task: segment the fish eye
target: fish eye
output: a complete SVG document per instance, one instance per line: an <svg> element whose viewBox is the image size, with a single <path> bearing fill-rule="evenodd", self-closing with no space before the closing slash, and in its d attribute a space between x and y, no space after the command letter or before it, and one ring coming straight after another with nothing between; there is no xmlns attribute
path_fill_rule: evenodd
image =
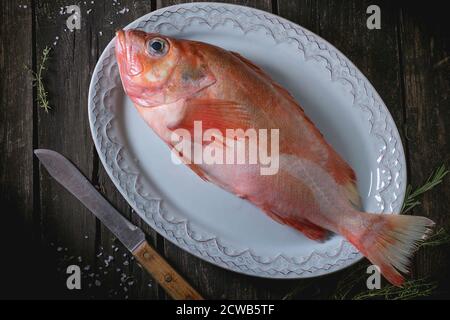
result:
<svg viewBox="0 0 450 320"><path fill-rule="evenodd" d="M147 45L147 49L148 53L154 56L163 56L167 53L168 49L168 44L166 40L159 38L154 38L150 40L149 40Z"/></svg>

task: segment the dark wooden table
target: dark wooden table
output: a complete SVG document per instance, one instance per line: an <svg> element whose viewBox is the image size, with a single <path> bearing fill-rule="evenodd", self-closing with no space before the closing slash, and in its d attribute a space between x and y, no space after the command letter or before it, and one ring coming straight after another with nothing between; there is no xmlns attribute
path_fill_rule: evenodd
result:
<svg viewBox="0 0 450 320"><path fill-rule="evenodd" d="M334 291L338 282L346 271L315 279L281 281L260 279L241 275L218 268L179 249L148 228L131 209L113 185L100 162L91 138L87 114L87 96L91 75L99 56L118 28L155 9L182 2L166 0L142 1L133 0L101 1L8 0L1 2L0 13L0 85L1 89L0 130L0 208L1 272L0 297L58 297L166 299L166 295L138 265L127 255L125 250L101 224L75 199L52 179L33 156L32 150L39 147L54 149L70 158L123 214L146 231L149 242L207 298L250 299L281 298L296 287L308 284L309 289L293 296L301 298L328 298ZM414 6L411 2L350 0L344 1L243 0L227 2L250 6L278 14L303 26L325 38L351 59L370 80L389 108L401 133L407 156L409 183L419 185L435 167L449 161L450 140L449 85L449 27L443 4L426 2ZM413 277L429 276L440 284L437 296L449 298L450 258L448 246L421 250L416 257L413 272ZM431 217L442 227L450 224L450 186L446 183L426 195L414 213ZM52 47L51 58L45 78L52 108L48 114L38 107L30 73L23 66L35 68L45 46ZM61 8L73 4L79 5L82 12L82 29L69 33L65 24L68 15L61 14ZM68 291L65 285L66 267L71 264L79 264L83 272L82 291ZM366 26L366 9L372 3L381 7L381 30L369 30Z"/></svg>

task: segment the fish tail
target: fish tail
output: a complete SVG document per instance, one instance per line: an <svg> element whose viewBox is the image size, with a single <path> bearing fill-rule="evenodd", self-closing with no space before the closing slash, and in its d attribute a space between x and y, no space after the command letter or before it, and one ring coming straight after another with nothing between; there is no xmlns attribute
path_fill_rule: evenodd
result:
<svg viewBox="0 0 450 320"><path fill-rule="evenodd" d="M379 267L382 274L389 282L396 286L400 286L404 283L404 278L400 272L405 273L409 272L410 259L412 255L418 247L419 243L425 239L430 232L434 222L426 217L403 215L372 214L363 212L359 213L360 222L356 228L357 230L342 233L355 247L375 265Z"/></svg>

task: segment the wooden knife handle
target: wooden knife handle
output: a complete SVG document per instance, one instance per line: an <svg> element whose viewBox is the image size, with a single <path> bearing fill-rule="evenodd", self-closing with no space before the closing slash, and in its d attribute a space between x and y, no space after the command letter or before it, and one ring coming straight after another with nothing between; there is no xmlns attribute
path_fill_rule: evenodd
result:
<svg viewBox="0 0 450 320"><path fill-rule="evenodd" d="M169 265L163 257L161 257L146 241L133 251L133 254L137 260L150 274L165 290L174 300L203 300L203 297L194 289L190 286L188 282Z"/></svg>

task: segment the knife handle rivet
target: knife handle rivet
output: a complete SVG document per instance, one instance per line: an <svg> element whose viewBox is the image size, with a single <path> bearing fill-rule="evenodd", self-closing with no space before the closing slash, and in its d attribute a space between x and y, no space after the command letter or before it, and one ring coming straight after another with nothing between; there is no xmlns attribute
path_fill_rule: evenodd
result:
<svg viewBox="0 0 450 320"><path fill-rule="evenodd" d="M172 276L169 274L167 274L164 279L165 279L166 282L171 282L172 280Z"/></svg>
<svg viewBox="0 0 450 320"><path fill-rule="evenodd" d="M143 256L145 259L149 259L150 258L150 254L148 252L144 252Z"/></svg>

